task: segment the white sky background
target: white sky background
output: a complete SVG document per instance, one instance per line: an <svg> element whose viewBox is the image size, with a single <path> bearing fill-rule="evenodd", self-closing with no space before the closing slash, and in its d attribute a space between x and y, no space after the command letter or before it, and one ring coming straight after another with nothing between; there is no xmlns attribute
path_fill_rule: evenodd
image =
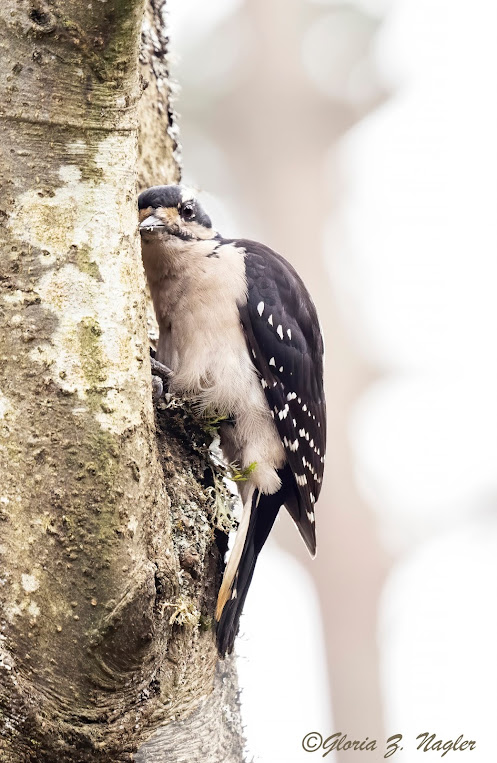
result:
<svg viewBox="0 0 497 763"><path fill-rule="evenodd" d="M383 539L396 560L384 591L379 628L386 734L404 733L404 749L393 758L400 763L424 760L423 753L415 751L414 736L428 730L449 739L462 734L477 741L477 749L456 757L476 763L488 763L496 757L493 735L497 713L497 367L496 339L497 311L497 111L495 105L497 61L497 3L493 0L369 0L356 3L371 12L388 10L376 43L375 59L393 96L351 131L342 143L341 164L346 184L339 231L323 220L323 234L338 299L360 351L387 372L369 388L357 405L350 429L359 486L376 512ZM258 763L299 763L310 758L299 746L303 732L328 729L330 713L325 682L318 610L312 585L297 562L274 546L261 558L247 603L244 629L254 636L240 638L238 652L249 746ZM172 48L178 53L242 3L237 0L169 0ZM293 644L287 639L268 657L265 646L297 599L304 615ZM280 607L269 610L263 603L267 579L281 585ZM302 644L309 644L308 663L302 660ZM306 701L300 708L295 703L296 692ZM272 687L282 687L275 699ZM195 172L186 156L189 173Z"/></svg>
<svg viewBox="0 0 497 763"><path fill-rule="evenodd" d="M452 740L462 733L478 742L470 761L484 763L495 759L494 729L497 712L497 359L495 334L497 322L497 156L496 139L497 5L491 0L475 0L471 4L449 0L395 0L377 41L377 60L397 94L348 136L341 155L350 190L343 209L348 239L347 251L334 256L334 272L340 272L338 290L358 344L378 363L391 371L365 393L350 427L359 483L378 513L385 541L398 558L384 592L379 631L387 733L404 733L404 751L394 757L401 763L414 763L424 754L415 750L414 737L426 730Z"/></svg>

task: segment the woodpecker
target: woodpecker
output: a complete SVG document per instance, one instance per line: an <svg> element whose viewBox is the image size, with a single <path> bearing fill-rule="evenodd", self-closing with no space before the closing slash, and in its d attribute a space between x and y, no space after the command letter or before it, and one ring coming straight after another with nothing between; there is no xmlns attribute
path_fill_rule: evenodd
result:
<svg viewBox="0 0 497 763"><path fill-rule="evenodd" d="M286 506L312 556L316 551L315 504L320 493L325 460L326 422L323 382L323 342L316 310L308 291L293 267L280 255L264 245L250 240L224 238L217 232L192 191L179 185L154 186L142 192L138 198L142 257L159 328L156 361L170 370L169 389L172 393L195 402L201 411L223 417L219 432L221 448L228 463L236 462L247 475L246 481L238 483L243 510L232 550L226 565L215 612L217 644L221 657L232 651L243 606L259 554L271 530L280 507Z"/></svg>

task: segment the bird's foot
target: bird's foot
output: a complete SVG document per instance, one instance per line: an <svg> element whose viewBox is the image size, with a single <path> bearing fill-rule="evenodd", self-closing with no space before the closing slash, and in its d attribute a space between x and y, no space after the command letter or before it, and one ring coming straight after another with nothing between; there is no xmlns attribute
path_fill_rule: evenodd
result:
<svg viewBox="0 0 497 763"><path fill-rule="evenodd" d="M153 357L150 358L152 375L152 394L154 402L156 402L164 396L164 382L168 383L174 373L166 366L158 361Z"/></svg>
<svg viewBox="0 0 497 763"><path fill-rule="evenodd" d="M153 357L150 358L151 364L152 374L159 377L167 382L173 375L173 371L163 364L158 361Z"/></svg>

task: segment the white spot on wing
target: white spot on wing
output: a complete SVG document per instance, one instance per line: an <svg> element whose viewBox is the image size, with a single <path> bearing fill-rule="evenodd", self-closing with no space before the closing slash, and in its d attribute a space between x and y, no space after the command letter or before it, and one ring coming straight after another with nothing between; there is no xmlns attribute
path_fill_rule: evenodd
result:
<svg viewBox="0 0 497 763"><path fill-rule="evenodd" d="M273 366L277 365L275 363L275 361L274 357L272 357L269 362L269 365Z"/></svg>
<svg viewBox="0 0 497 763"><path fill-rule="evenodd" d="M262 300L257 306L257 311L261 317L264 310L264 303Z"/></svg>
<svg viewBox="0 0 497 763"><path fill-rule="evenodd" d="M181 191L181 196L182 202L190 201L195 199L195 193L192 188L183 187Z"/></svg>
<svg viewBox="0 0 497 763"><path fill-rule="evenodd" d="M281 337L279 338L283 339L283 330L281 324L277 326L277 334Z"/></svg>
<svg viewBox="0 0 497 763"><path fill-rule="evenodd" d="M271 314L268 319L268 323L271 325L273 325L273 318L272 314Z"/></svg>
<svg viewBox="0 0 497 763"><path fill-rule="evenodd" d="M292 336L291 329L287 329L287 334L289 339L291 340Z"/></svg>

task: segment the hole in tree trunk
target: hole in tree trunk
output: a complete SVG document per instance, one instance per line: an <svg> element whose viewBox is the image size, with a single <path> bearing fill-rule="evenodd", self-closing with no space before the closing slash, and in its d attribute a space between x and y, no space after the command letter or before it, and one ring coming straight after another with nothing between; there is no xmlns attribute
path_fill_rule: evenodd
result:
<svg viewBox="0 0 497 763"><path fill-rule="evenodd" d="M50 20L49 14L43 12L38 9L33 9L30 13L30 17L33 22L41 26L44 26L48 24Z"/></svg>
<svg viewBox="0 0 497 763"><path fill-rule="evenodd" d="M56 20L53 14L44 10L37 4L36 6L32 7L29 16L30 19L40 32L49 33L55 29L56 25Z"/></svg>

